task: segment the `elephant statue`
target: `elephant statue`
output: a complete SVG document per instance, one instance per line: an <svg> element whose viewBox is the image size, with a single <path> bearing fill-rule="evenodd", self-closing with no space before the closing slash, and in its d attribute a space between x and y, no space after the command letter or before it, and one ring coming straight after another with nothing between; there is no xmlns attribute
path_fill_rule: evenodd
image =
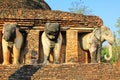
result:
<svg viewBox="0 0 120 80"><path fill-rule="evenodd" d="M43 64L49 64L49 60L48 60L50 53L50 51L53 51L53 63L58 64L59 63L59 59L60 53L62 42L62 36L60 32L60 25L57 23L46 23L44 31L42 34L41 39L43 48L44 58Z"/></svg>
<svg viewBox="0 0 120 80"><path fill-rule="evenodd" d="M109 56L108 58L106 54L104 57L106 60L110 60L112 57L112 46L114 42L114 38L112 34L112 33L109 28L105 26L100 26L102 27L96 28L94 29L93 32L87 34L83 34L81 37L80 44L83 50L89 51L90 52L91 62L92 63L96 63L96 62L100 63L100 60L101 56L99 52L98 54L99 48L100 47L102 47L102 43L105 41L109 42L108 43L109 51Z"/></svg>
<svg viewBox="0 0 120 80"><path fill-rule="evenodd" d="M2 33L3 33L2 39L2 43L3 55L3 65L7 65L10 64L10 60L9 62L10 58L10 55L14 56L13 57L13 64L16 64L14 65L19 64L20 52L22 45L23 41L23 37L21 33L19 32L19 28L17 27L17 23L10 23L8 22L4 24L3 27Z"/></svg>

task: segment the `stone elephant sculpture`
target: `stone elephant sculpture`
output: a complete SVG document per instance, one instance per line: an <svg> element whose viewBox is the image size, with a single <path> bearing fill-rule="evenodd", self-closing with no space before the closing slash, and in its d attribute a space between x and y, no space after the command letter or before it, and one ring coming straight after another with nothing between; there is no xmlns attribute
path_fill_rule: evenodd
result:
<svg viewBox="0 0 120 80"><path fill-rule="evenodd" d="M8 23L10 22L6 23L3 25L3 30L2 31L3 35L2 38L2 42L3 56L3 65L11 64L10 63L9 59L10 61L10 55L14 56L13 57L13 64L19 64L20 52L22 45L23 41L23 37L21 33L19 32L19 28L17 27L17 23Z"/></svg>
<svg viewBox="0 0 120 80"><path fill-rule="evenodd" d="M49 62L48 57L49 59L50 52L52 49L53 53L53 63L59 63L59 59L60 53L62 42L62 36L60 31L60 27L58 23L46 23L44 31L42 34L41 39L43 48L44 58L43 64L48 64Z"/></svg>
<svg viewBox="0 0 120 80"><path fill-rule="evenodd" d="M109 56L108 58L105 54L104 58L107 60L110 60L112 57L112 46L114 42L114 38L112 34L112 33L109 28L105 26L101 26L100 28L96 28L93 32L86 34L82 35L81 38L80 42L82 42L80 44L83 50L86 50L90 52L91 62L92 63L100 62L100 58L102 58L99 56L102 56L98 53L97 52L100 46L101 47L103 46L101 44L105 41L109 42L108 43L109 51Z"/></svg>

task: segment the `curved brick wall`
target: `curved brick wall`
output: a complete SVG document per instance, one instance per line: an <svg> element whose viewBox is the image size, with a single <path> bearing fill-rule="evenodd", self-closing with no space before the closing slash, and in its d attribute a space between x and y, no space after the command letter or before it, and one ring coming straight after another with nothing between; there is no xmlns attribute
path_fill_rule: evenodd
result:
<svg viewBox="0 0 120 80"><path fill-rule="evenodd" d="M25 9L38 9L47 10L51 10L50 6L43 0L13 0L15 1L9 0L0 0L0 9L22 9L20 8Z"/></svg>
<svg viewBox="0 0 120 80"><path fill-rule="evenodd" d="M17 66L9 65L6 66L0 65L0 79L5 80L119 80L120 78L120 70L114 66L113 66L110 64L82 64L76 63L74 64L64 64L52 65L54 64L46 65L21 65Z"/></svg>

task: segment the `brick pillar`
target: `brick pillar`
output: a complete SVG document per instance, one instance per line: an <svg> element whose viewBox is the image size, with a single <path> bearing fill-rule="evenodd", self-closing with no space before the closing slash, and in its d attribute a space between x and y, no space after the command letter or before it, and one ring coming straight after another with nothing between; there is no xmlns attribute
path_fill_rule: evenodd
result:
<svg viewBox="0 0 120 80"><path fill-rule="evenodd" d="M76 30L67 30L66 33L66 41L67 39L66 44L66 61L67 63L71 63L78 62L78 31Z"/></svg>
<svg viewBox="0 0 120 80"><path fill-rule="evenodd" d="M30 31L27 36L27 40L25 41L27 41L26 46L27 51L28 50L26 54L25 55L25 64L36 64L38 60L39 52L39 31L37 30L30 30Z"/></svg>

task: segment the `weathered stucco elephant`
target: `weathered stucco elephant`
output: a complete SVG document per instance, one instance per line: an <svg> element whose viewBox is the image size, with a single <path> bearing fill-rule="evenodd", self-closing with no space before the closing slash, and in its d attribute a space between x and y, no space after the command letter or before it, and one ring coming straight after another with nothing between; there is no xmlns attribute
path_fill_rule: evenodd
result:
<svg viewBox="0 0 120 80"><path fill-rule="evenodd" d="M48 57L49 59L50 51L52 50L54 54L53 55L53 63L57 63L55 64L59 63L59 59L60 53L62 42L62 36L60 32L60 27L58 23L46 23L44 31L41 38L42 39L41 42L42 40L43 50L44 56L44 60L43 64L48 64L49 62Z"/></svg>
<svg viewBox="0 0 120 80"><path fill-rule="evenodd" d="M82 35L81 39L80 43L81 41L81 46L83 49L84 50L88 50L90 52L91 62L91 63L100 62L100 57L101 55L97 53L99 47L101 46L102 47L101 43L102 44L105 40L106 41L108 42L109 50L109 56L108 58L105 54L104 58L107 60L110 60L112 57L112 46L114 42L114 37L112 35L112 31L111 33L110 29L105 26L101 26L100 28L96 28L93 32L86 34Z"/></svg>
<svg viewBox="0 0 120 80"><path fill-rule="evenodd" d="M2 33L3 33L2 39L2 43L3 55L3 65L11 64L10 63L9 58L10 60L10 55L14 55L13 56L14 60L13 58L13 64L19 64L20 52L21 47L23 42L23 37L21 33L19 32L19 28L17 28L17 23L8 23L10 22L4 24ZM11 51L13 51L13 54L12 53Z"/></svg>

